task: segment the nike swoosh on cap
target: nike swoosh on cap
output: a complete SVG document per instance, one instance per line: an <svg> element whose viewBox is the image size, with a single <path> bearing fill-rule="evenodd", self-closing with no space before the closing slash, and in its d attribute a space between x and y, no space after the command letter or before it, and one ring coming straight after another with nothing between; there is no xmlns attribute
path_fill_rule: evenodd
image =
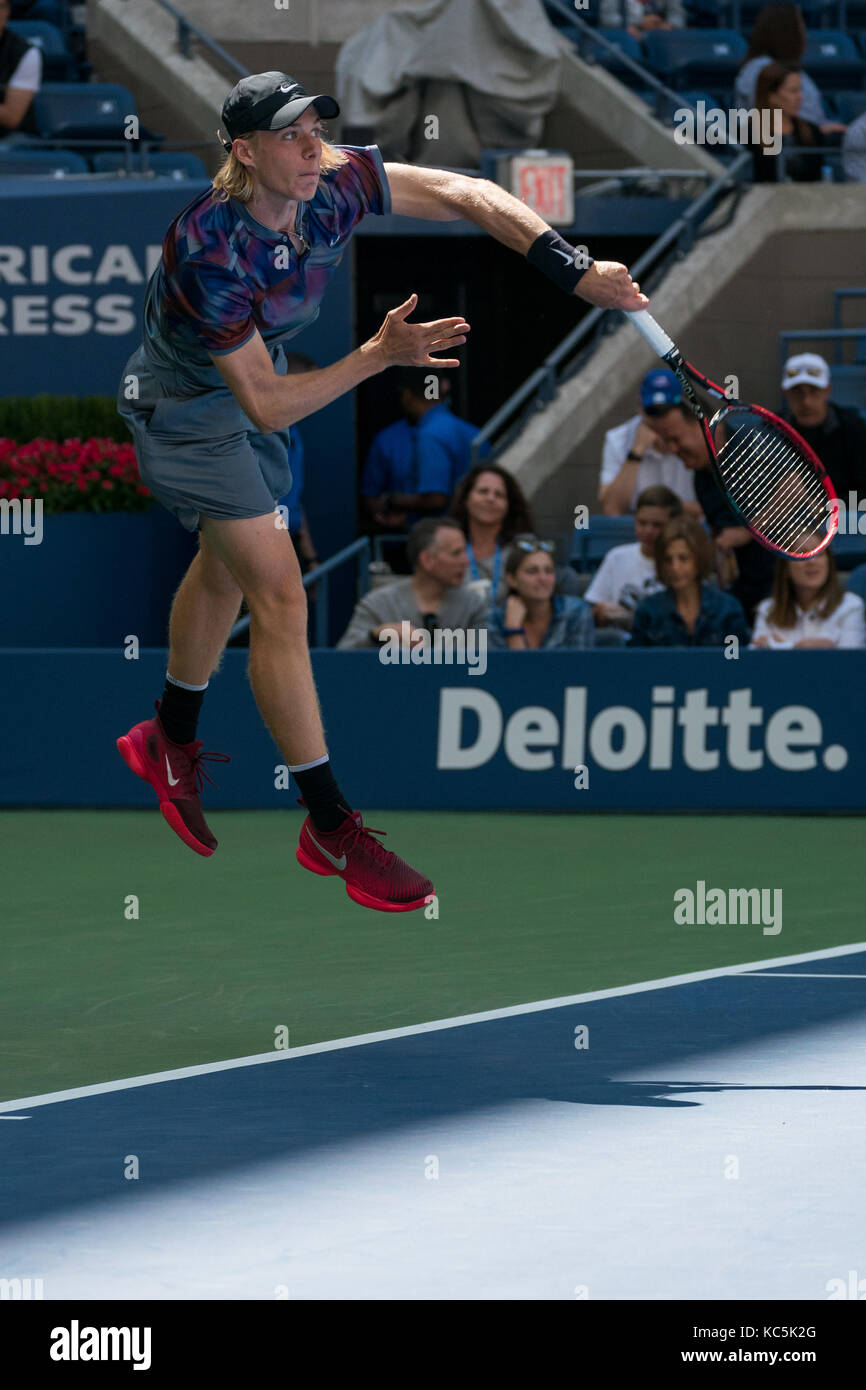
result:
<svg viewBox="0 0 866 1390"><path fill-rule="evenodd" d="M347 859L344 853L339 860L328 851L316 840L311 831L308 831L309 836L315 846L333 866L339 870L345 869L347 864Z"/></svg>

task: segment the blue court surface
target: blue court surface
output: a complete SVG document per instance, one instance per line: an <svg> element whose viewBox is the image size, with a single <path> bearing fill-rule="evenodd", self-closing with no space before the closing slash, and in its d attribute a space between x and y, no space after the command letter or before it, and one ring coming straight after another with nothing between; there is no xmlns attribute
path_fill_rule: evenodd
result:
<svg viewBox="0 0 866 1390"><path fill-rule="evenodd" d="M0 1276L43 1280L45 1298L290 1299L822 1299L855 1269L866 1274L866 943L363 1036L0 1104L4 1172Z"/></svg>

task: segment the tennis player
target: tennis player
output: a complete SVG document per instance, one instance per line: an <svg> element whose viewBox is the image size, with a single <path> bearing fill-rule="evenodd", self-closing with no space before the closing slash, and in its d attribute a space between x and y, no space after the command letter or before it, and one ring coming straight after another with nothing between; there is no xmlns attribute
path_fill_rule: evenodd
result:
<svg viewBox="0 0 866 1390"><path fill-rule="evenodd" d="M466 218L527 259L562 288L596 305L633 311L648 304L624 266L580 255L533 211L492 182L429 168L383 163L378 147L333 146L324 139L322 121L340 114L332 96L311 96L286 73L270 72L244 77L227 96L221 115L227 157L211 188L192 201L171 224L145 297L143 342L125 366L117 406L133 432L140 475L155 497L199 537L199 549L177 593L170 616L168 671L155 717L138 724L117 742L130 768L154 787L165 819L189 848L207 857L218 847L201 809L203 743L195 737L203 696L245 596L250 614L250 679L259 710L296 782L306 811L296 858L313 873L341 876L355 902L384 912L419 909L434 890L431 881L383 846L340 790L330 764L306 641L306 600L298 561L275 503L290 490L289 427L390 366L457 367L460 359L449 355L466 340L470 325L458 315L425 323L408 322L418 296L390 310L377 334L338 361L318 370L286 376L284 344L314 321L331 275L362 216L396 214L438 221Z"/></svg>

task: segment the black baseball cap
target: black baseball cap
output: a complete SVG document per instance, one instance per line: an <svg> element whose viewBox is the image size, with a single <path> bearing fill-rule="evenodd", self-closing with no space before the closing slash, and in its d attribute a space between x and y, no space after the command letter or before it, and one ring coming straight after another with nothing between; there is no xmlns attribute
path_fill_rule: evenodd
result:
<svg viewBox="0 0 866 1390"><path fill-rule="evenodd" d="M282 72L270 71L246 76L238 82L225 99L221 113L221 123L229 138L224 144L230 149L232 140L247 132L257 130L280 130L290 125L313 103L323 120L339 116L340 108L335 99L327 95L311 95L292 77Z"/></svg>

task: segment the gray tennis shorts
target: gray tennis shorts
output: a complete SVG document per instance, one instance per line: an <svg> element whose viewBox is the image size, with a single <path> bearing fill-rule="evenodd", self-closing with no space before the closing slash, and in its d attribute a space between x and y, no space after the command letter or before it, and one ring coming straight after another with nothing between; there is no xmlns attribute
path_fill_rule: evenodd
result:
<svg viewBox="0 0 866 1390"><path fill-rule="evenodd" d="M126 363L117 398L118 410L132 432L140 477L155 497L190 531L197 531L202 517L220 520L250 518L272 513L276 502L291 490L291 470L288 462L289 430L261 435L226 386L214 387L191 397L173 396L153 374L140 347ZM124 399L125 381L132 375L138 380L138 399ZM279 358L281 348L274 357L276 374L282 375Z"/></svg>

